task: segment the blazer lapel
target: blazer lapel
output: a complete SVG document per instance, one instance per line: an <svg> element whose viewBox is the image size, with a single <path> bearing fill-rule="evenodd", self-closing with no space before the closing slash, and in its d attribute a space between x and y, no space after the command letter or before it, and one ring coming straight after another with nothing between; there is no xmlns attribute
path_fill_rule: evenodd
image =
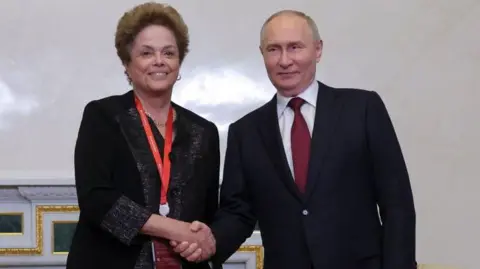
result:
<svg viewBox="0 0 480 269"><path fill-rule="evenodd" d="M172 102L172 105L175 109L177 113L176 128L176 135L173 143L171 155L171 179L168 194L168 201L175 201L170 204L172 209L169 216L175 218L180 218L187 209L183 207L185 203L177 201L185 201L188 197L188 193L185 192L187 184L194 178L194 169L197 158L201 158L201 147L200 147L203 135L203 128L195 123L189 121L183 108Z"/></svg>
<svg viewBox="0 0 480 269"><path fill-rule="evenodd" d="M314 129L312 134L311 147L308 176L306 188L306 201L311 196L314 190L315 186L319 180L321 170L331 143L330 140L333 136L336 124L341 111L341 106L340 102L336 102L333 90L318 81L319 86L316 109L314 124Z"/></svg>
<svg viewBox="0 0 480 269"><path fill-rule="evenodd" d="M160 193L161 186L159 173L145 133L137 110L135 106L133 92L130 92L124 95L125 99L123 112L117 115L117 121L127 142L135 160L140 174L146 208L157 213L159 209ZM184 195L184 188L193 177L193 167L195 159L199 156L200 148L200 141L203 131L201 127L194 124L186 124L188 120L184 118L184 110L176 104L172 102L172 106L177 110L177 119L175 123L176 134L173 143L171 155L171 180L167 196L169 201L174 201L170 206L170 212L169 217L178 218L182 215L183 209L183 203L174 202L181 200ZM161 135L156 128L151 128L156 137Z"/></svg>
<svg viewBox="0 0 480 269"><path fill-rule="evenodd" d="M151 152L145 132L139 131L143 129L139 114L134 104L134 96L132 91L131 91L124 95L124 109L117 115L116 119L131 151L136 162L140 175L146 208L153 212L158 212L159 202L160 197L159 192L160 186L159 175L154 158Z"/></svg>
<svg viewBox="0 0 480 269"><path fill-rule="evenodd" d="M257 124L266 150L270 158L279 177L284 183L287 188L292 194L295 197L300 201L302 201L301 195L294 181L293 177L289 168L283 144L278 123L277 107L276 96L274 96L272 100L264 106L263 115Z"/></svg>

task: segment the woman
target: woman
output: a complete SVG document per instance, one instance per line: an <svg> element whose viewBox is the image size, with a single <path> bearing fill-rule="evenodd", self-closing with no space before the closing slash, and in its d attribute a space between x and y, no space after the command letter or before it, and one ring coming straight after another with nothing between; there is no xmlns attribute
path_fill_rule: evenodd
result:
<svg viewBox="0 0 480 269"><path fill-rule="evenodd" d="M172 102L171 97L174 84L180 78L179 69L188 51L189 38L187 26L174 8L159 3L147 3L138 6L126 13L119 21L115 38L117 53L125 68L127 77L134 89L124 94L92 101L86 105L80 127L75 149L75 176L80 216L67 261L67 269L113 268L117 269L188 268L210 268L207 262L190 262L174 253L169 245L168 241L185 242L212 243L215 239L189 231L190 222L197 220L209 224L217 208L219 180L219 137L217 128L213 123Z"/></svg>

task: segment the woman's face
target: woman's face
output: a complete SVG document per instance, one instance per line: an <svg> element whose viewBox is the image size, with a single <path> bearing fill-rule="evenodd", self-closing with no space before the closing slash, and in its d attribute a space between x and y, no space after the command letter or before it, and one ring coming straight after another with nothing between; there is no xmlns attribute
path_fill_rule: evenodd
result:
<svg viewBox="0 0 480 269"><path fill-rule="evenodd" d="M178 77L180 65L179 51L175 37L171 30L163 26L157 25L151 25L146 27L138 33L134 40L130 51L131 61L125 65L127 73L130 78L135 89L145 91L151 93L162 93L171 90Z"/></svg>

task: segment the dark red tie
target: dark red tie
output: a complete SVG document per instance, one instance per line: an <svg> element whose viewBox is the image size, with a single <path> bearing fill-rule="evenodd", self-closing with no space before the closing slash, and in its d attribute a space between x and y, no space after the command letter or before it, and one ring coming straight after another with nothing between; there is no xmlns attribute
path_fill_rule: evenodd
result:
<svg viewBox="0 0 480 269"><path fill-rule="evenodd" d="M311 139L309 130L306 122L301 112L301 107L305 102L303 99L296 97L291 99L288 105L294 112L294 119L293 124L291 130L291 147L293 163L293 166L295 181L301 193L304 193L307 180L309 158L310 152L310 141Z"/></svg>
<svg viewBox="0 0 480 269"><path fill-rule="evenodd" d="M181 263L178 254L176 254L165 239L153 239L153 243L155 256L155 269L181 269Z"/></svg>

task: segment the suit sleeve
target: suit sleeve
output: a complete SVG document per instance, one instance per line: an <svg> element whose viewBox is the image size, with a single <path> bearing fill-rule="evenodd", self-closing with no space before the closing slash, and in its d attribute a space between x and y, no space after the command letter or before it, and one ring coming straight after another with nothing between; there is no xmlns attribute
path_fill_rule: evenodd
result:
<svg viewBox="0 0 480 269"><path fill-rule="evenodd" d="M212 122L212 132L208 144L208 173L207 178L208 176L209 185L207 191L206 214L206 221L208 224L212 223L216 212L218 210L219 188L220 151L219 148L219 135L217 127Z"/></svg>
<svg viewBox="0 0 480 269"><path fill-rule="evenodd" d="M371 92L369 97L366 116L367 124L367 132L368 144L373 164L377 201L380 211L383 228L383 264L382 268L399 269L412 269L416 267L415 248L416 241L415 238L416 215L414 205L413 196L408 173L402 152L393 125L386 108L380 96L375 92Z"/></svg>
<svg viewBox="0 0 480 269"><path fill-rule="evenodd" d="M216 252L213 258L214 264L223 264L229 257L235 253L241 245L252 233L255 227L256 219L253 213L244 173L242 166L242 161L240 149L240 141L234 130L234 124L229 129L227 146L224 167L223 180L221 185L220 198L220 206L211 227L217 243Z"/></svg>
<svg viewBox="0 0 480 269"><path fill-rule="evenodd" d="M74 157L75 177L75 182L77 191L78 203L82 214L92 225L96 225L111 234L126 245L130 245L135 237L151 215L147 209L131 200L116 189L114 182L112 180L112 175L115 168L114 153L114 143L112 131L112 120L109 120L105 113L98 107L98 103L94 101L87 104L84 110L75 147Z"/></svg>

